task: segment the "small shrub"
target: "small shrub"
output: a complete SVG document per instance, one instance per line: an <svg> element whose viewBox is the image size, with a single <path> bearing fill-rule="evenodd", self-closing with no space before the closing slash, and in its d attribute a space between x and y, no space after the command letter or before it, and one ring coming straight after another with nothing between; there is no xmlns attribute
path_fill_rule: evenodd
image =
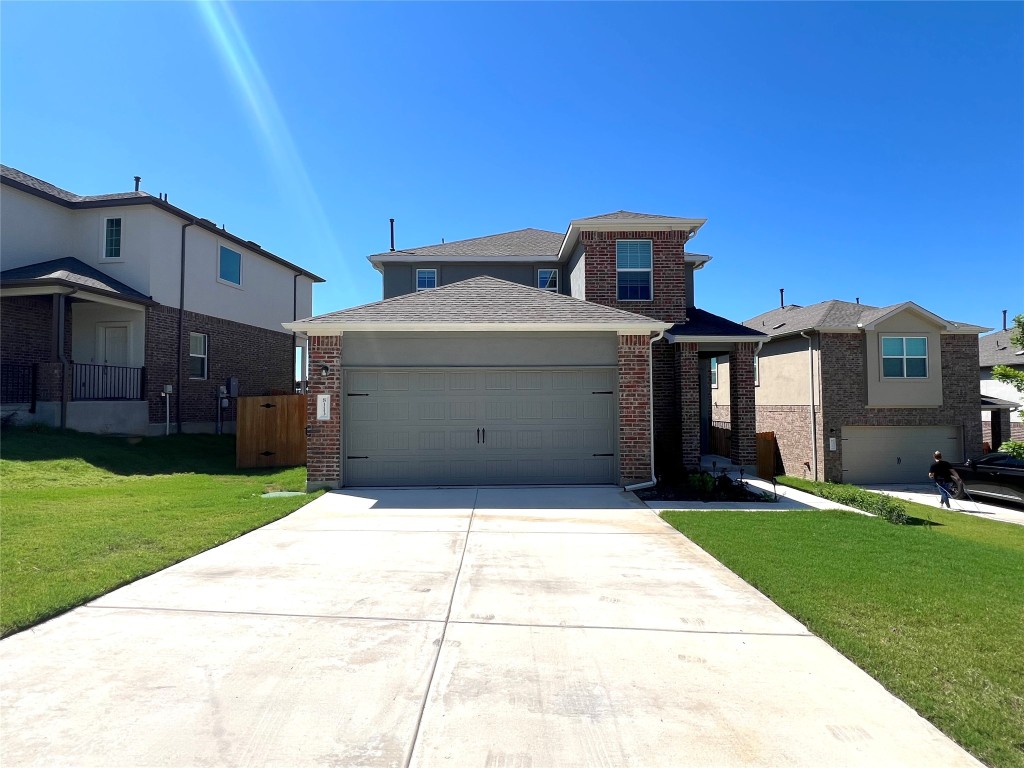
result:
<svg viewBox="0 0 1024 768"><path fill-rule="evenodd" d="M808 482L809 490L823 498L873 514L895 524L901 525L909 523L906 504L900 500L880 493L863 490L852 485L828 483Z"/></svg>
<svg viewBox="0 0 1024 768"><path fill-rule="evenodd" d="M1024 441L1006 441L999 446L999 451L1009 454L1019 459L1024 460Z"/></svg>

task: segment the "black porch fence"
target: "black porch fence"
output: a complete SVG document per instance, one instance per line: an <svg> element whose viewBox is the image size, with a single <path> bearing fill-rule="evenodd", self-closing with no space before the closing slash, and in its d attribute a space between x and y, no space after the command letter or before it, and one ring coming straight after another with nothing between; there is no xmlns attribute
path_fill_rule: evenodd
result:
<svg viewBox="0 0 1024 768"><path fill-rule="evenodd" d="M76 401L91 400L140 400L145 398L145 368L73 363L73 371L71 399Z"/></svg>
<svg viewBox="0 0 1024 768"><path fill-rule="evenodd" d="M34 409L36 398L36 368L33 364L4 363L0 367L0 404L17 404L30 403Z"/></svg>

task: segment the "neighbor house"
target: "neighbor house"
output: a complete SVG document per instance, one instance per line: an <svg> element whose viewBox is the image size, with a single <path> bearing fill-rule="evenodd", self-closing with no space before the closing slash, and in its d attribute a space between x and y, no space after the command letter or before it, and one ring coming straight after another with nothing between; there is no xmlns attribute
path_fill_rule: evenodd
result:
<svg viewBox="0 0 1024 768"><path fill-rule="evenodd" d="M757 356L755 397L758 432L775 432L781 464L778 473L821 480L858 483L927 482L927 471L934 450L954 461L981 454L980 401L976 379L979 334L989 329L944 319L911 302L881 308L834 300L807 306L787 305L750 319L744 325L769 335ZM727 414L730 362L719 363L715 399L716 418Z"/></svg>
<svg viewBox="0 0 1024 768"><path fill-rule="evenodd" d="M322 279L247 240L137 188L131 192L90 196L74 194L5 165L0 176L0 278L2 405L6 418L86 431L142 435L176 431L232 430L235 395L289 393L295 388L296 349L305 342L280 324L312 313L312 284ZM230 397L218 397L222 386Z"/></svg>
<svg viewBox="0 0 1024 768"><path fill-rule="evenodd" d="M368 257L383 279L384 301L284 325L310 336L309 486L582 483L650 484L654 478L699 465L702 433L710 422L710 360L725 353L748 363L737 368L732 390L733 461L751 464L754 456L753 350L763 334L695 307L693 278L711 259L684 249L706 220L621 212L571 221L565 233L531 229L417 248L392 250Z"/></svg>
<svg viewBox="0 0 1024 768"><path fill-rule="evenodd" d="M995 380L992 375L992 368L997 365L1005 366L1024 372L1024 350L1014 347L1010 338L1012 331L1007 329L1004 311L1003 329L980 337L979 342L979 356L982 402L982 420L983 440L995 451L1006 440L1024 441L1024 422L1020 408L1024 403L1024 395L1009 384Z"/></svg>

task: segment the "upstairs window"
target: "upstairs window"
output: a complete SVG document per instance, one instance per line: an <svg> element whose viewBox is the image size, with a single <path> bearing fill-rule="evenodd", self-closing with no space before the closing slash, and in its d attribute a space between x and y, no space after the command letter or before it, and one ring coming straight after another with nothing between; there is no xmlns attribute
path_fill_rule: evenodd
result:
<svg viewBox="0 0 1024 768"><path fill-rule="evenodd" d="M618 240L616 244L617 299L621 301L648 301L652 299L652 240Z"/></svg>
<svg viewBox="0 0 1024 768"><path fill-rule="evenodd" d="M437 269L416 269L416 291L431 289L437 287Z"/></svg>
<svg viewBox="0 0 1024 768"><path fill-rule="evenodd" d="M225 246L220 246L218 274L220 280L237 286L241 286L241 254Z"/></svg>
<svg viewBox="0 0 1024 768"><path fill-rule="evenodd" d="M189 337L190 347L189 375L191 379L202 379L204 380L208 378L208 335L200 333L190 333Z"/></svg>
<svg viewBox="0 0 1024 768"><path fill-rule="evenodd" d="M104 250L103 255L105 259L121 259L121 242L122 218L106 218L104 228Z"/></svg>
<svg viewBox="0 0 1024 768"><path fill-rule="evenodd" d="M558 293L558 269L539 269L537 275L537 288Z"/></svg>
<svg viewBox="0 0 1024 768"><path fill-rule="evenodd" d="M881 341L882 345L882 373L884 378L928 378L928 353L926 337L883 337Z"/></svg>

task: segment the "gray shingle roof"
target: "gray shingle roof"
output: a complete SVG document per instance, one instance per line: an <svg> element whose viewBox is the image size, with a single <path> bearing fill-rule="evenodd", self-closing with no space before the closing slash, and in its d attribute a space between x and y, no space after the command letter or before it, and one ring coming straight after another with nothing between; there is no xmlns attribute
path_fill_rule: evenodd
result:
<svg viewBox="0 0 1024 768"><path fill-rule="evenodd" d="M634 219L640 221L649 221L668 220L678 218L655 214L641 213L622 210L614 212L574 220L579 223L584 222L599 222L605 220L613 220Z"/></svg>
<svg viewBox="0 0 1024 768"><path fill-rule="evenodd" d="M999 331L979 337L979 361L981 367L991 367L996 365L1019 366L1024 366L1024 355L1018 354L1021 350L1014 347L1010 340L1012 330Z"/></svg>
<svg viewBox="0 0 1024 768"><path fill-rule="evenodd" d="M743 325L763 332L771 336L780 336L813 329L817 330L846 329L856 328L858 324L869 325L909 303L905 302L880 308L868 305L835 300L829 300L808 306L790 305L772 310L745 321ZM964 332L988 330L966 323L959 323L940 318L946 324L957 328Z"/></svg>
<svg viewBox="0 0 1024 768"><path fill-rule="evenodd" d="M0 273L0 283L6 287L17 285L60 285L88 290L114 296L129 301L140 303L153 303L151 298L75 258L66 257L5 270Z"/></svg>
<svg viewBox="0 0 1024 768"><path fill-rule="evenodd" d="M136 191L99 195L79 195L63 189L14 168L4 165L0 165L0 173L3 177L19 183L38 191L64 201L73 203L80 202L114 200L138 198L148 198L152 196L145 192Z"/></svg>
<svg viewBox="0 0 1024 768"><path fill-rule="evenodd" d="M526 324L581 324L606 326L611 330L625 326L668 327L643 316L487 276L481 276L437 288L404 295L311 318L301 324L313 326L349 322L370 322L379 324L382 331L390 324L422 323L427 324L449 323Z"/></svg>
<svg viewBox="0 0 1024 768"><path fill-rule="evenodd" d="M439 244L400 249L371 255L371 259L385 256L399 258L403 256L432 256L441 259L448 257L477 257L485 259L516 257L535 257L541 259L551 259L556 258L564 237L564 233L528 228L515 231Z"/></svg>
<svg viewBox="0 0 1024 768"><path fill-rule="evenodd" d="M673 336L702 337L749 337L752 341L768 338L762 332L698 308L693 307L686 310L687 319L685 323L676 323L666 333Z"/></svg>

